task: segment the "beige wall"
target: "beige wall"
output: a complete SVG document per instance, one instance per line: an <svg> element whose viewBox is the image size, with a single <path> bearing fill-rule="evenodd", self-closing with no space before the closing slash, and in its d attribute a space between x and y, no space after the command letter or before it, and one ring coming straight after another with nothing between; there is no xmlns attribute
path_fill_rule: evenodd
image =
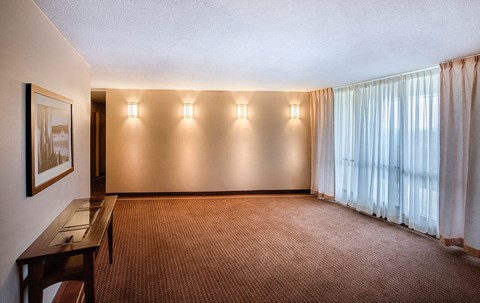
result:
<svg viewBox="0 0 480 303"><path fill-rule="evenodd" d="M107 192L115 193L128 192L173 192L308 189L310 185L310 137L308 93L267 92L210 92L147 90L107 90ZM248 103L249 120L236 120L236 103ZM139 118L133 119L126 116L127 102L139 102ZM182 103L194 103L194 119L182 119ZM301 120L290 120L290 104L301 103Z"/></svg>
<svg viewBox="0 0 480 303"><path fill-rule="evenodd" d="M1 0L0 5L0 116L0 214L0 302L20 302L19 283L15 261L19 256L55 218L72 199L89 195L89 156L90 70L88 65L59 33L31 0ZM33 197L26 198L26 108L25 83L33 83L73 100L74 151L75 171L56 183ZM44 302L50 302L58 285L45 290Z"/></svg>

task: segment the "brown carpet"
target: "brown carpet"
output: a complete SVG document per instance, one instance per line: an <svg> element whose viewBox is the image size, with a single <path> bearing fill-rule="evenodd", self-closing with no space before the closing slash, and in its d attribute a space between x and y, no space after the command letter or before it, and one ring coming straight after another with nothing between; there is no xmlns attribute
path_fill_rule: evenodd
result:
<svg viewBox="0 0 480 303"><path fill-rule="evenodd" d="M106 247L102 246L96 262L96 302L480 302L480 260L465 254L457 249L444 247L436 240L369 217L335 204L321 201L309 196L282 197L242 197L135 199L117 201L114 225L114 264L109 266Z"/></svg>

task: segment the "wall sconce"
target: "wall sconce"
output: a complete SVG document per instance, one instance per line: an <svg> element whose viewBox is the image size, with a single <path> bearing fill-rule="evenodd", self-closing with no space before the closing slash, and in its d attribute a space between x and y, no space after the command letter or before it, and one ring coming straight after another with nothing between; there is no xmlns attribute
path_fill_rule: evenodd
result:
<svg viewBox="0 0 480 303"><path fill-rule="evenodd" d="M183 106L183 117L186 118L193 118L193 104L189 103L184 103Z"/></svg>
<svg viewBox="0 0 480 303"><path fill-rule="evenodd" d="M300 119L300 105L298 104L292 104L290 107L290 115L291 119Z"/></svg>
<svg viewBox="0 0 480 303"><path fill-rule="evenodd" d="M237 119L247 119L248 117L248 111L247 104L237 104Z"/></svg>
<svg viewBox="0 0 480 303"><path fill-rule="evenodd" d="M127 117L130 118L137 118L138 116L138 103L133 102L129 102L127 106Z"/></svg>

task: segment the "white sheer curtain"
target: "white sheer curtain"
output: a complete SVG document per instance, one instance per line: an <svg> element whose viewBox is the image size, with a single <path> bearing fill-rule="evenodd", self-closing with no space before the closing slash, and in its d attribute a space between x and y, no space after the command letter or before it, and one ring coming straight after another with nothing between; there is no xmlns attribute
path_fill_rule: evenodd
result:
<svg viewBox="0 0 480 303"><path fill-rule="evenodd" d="M335 165L336 199L361 211L381 217L397 223L403 223L414 229L438 236L439 172L439 69L431 69L425 71L334 89L335 109L334 119L335 131Z"/></svg>
<svg viewBox="0 0 480 303"><path fill-rule="evenodd" d="M441 101L440 114L442 123L441 128L441 151L440 182L440 233L442 241L447 245L454 245L463 246L466 252L480 257L480 76L478 71L480 56L472 57L441 64Z"/></svg>
<svg viewBox="0 0 480 303"><path fill-rule="evenodd" d="M311 192L321 198L329 200L334 200L335 189L334 176L335 171L334 156L334 125L333 121L334 111L333 90L329 88L323 90L315 91L310 93L311 136L311 155L312 159L311 172Z"/></svg>

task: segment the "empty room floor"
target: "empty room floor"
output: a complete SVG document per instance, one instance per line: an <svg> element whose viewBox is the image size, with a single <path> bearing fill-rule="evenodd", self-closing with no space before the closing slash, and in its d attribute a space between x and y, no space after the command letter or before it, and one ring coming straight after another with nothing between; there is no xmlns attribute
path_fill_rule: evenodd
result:
<svg viewBox="0 0 480 303"><path fill-rule="evenodd" d="M480 259L468 255L456 248L445 247L436 239L357 212L351 209L306 195L193 197L161 198L124 198L117 201L114 216L114 263L108 264L107 249L102 246L96 262L96 298L98 302L480 302L480 296Z"/></svg>

